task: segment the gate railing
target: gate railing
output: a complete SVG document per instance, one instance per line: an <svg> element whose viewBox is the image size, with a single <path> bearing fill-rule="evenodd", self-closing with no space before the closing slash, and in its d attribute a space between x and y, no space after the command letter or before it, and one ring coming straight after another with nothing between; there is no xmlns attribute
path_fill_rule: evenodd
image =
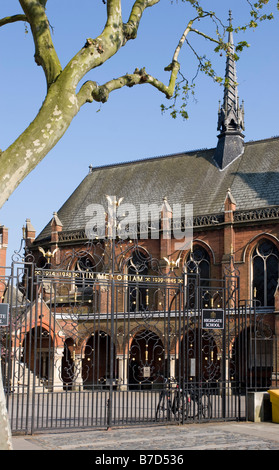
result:
<svg viewBox="0 0 279 470"><path fill-rule="evenodd" d="M13 431L33 432L39 429L102 426L109 427L114 425L197 421L217 419L246 419L246 395L248 390L263 390L278 383L278 350L274 327L274 314L260 311L256 306L238 300L239 286L238 279L210 280L200 279L199 275L177 278L150 276L128 278L120 274L99 276L95 274L84 283L76 282L74 272L65 274L39 269L31 263L14 264L7 277L2 277L2 299L11 306L9 327L0 329L2 374Z"/></svg>

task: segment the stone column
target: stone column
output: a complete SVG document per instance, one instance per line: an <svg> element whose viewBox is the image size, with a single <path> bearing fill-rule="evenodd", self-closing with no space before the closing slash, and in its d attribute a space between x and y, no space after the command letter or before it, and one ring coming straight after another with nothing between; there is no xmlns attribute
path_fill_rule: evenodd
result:
<svg viewBox="0 0 279 470"><path fill-rule="evenodd" d="M55 392L59 392L63 391L63 386L62 373L61 375L62 369L62 360L64 351L64 347L59 347L55 350L54 357L53 380L53 391Z"/></svg>
<svg viewBox="0 0 279 470"><path fill-rule="evenodd" d="M81 354L75 354L74 358L73 356L74 368L74 377L72 390L77 391L82 391L83 389L82 369L82 360L83 358Z"/></svg>
<svg viewBox="0 0 279 470"><path fill-rule="evenodd" d="M127 389L127 373L128 363L128 359L125 355L121 354L119 354L118 356L117 354L118 364L118 376L119 386L119 390L126 391Z"/></svg>
<svg viewBox="0 0 279 470"><path fill-rule="evenodd" d="M170 354L170 377L173 378L175 377L175 361L176 363L175 358L175 354Z"/></svg>

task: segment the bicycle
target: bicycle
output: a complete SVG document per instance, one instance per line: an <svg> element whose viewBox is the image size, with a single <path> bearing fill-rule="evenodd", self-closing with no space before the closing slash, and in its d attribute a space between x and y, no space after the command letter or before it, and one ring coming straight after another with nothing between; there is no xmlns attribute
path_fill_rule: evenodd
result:
<svg viewBox="0 0 279 470"><path fill-rule="evenodd" d="M171 414L173 414L175 419L177 419L178 411L177 406L179 402L179 394L178 387L175 387L175 382L171 381L168 385L168 388L161 391L158 404L156 410L156 421L164 419L170 419ZM164 382L167 383L167 380ZM173 390L174 387L176 388Z"/></svg>
<svg viewBox="0 0 279 470"><path fill-rule="evenodd" d="M177 386L173 393L170 389L164 390L160 393L160 398L156 410L156 420L161 420L163 419L170 420L172 414L175 420L181 422L191 419L193 420L208 419L212 418L212 407L210 397L209 395L205 394L191 383L190 389L186 388L184 391Z"/></svg>
<svg viewBox="0 0 279 470"><path fill-rule="evenodd" d="M212 416L212 406L210 396L210 394L205 392L202 388L198 385L191 384L189 388L185 390L184 397L186 397L186 411L185 415L186 419L200 420L201 419L210 419Z"/></svg>

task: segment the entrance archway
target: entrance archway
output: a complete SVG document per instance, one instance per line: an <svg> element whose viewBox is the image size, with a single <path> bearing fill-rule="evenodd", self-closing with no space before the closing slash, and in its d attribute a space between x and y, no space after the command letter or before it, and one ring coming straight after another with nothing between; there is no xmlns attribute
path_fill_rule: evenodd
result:
<svg viewBox="0 0 279 470"><path fill-rule="evenodd" d="M248 388L254 388L266 390L272 385L273 357L273 335L269 326L261 325L261 331L255 331L256 327L252 326L249 328L245 328L236 338L230 356L230 378L232 385L241 391L244 391Z"/></svg>
<svg viewBox="0 0 279 470"><path fill-rule="evenodd" d="M198 328L188 329L188 331L181 342L180 361L180 374L185 380L194 382L205 383L211 386L215 386L221 377L221 368L220 359L216 342L210 331Z"/></svg>
<svg viewBox="0 0 279 470"><path fill-rule="evenodd" d="M130 388L152 388L157 385L163 383L164 379L164 370L165 356L163 344L158 335L152 331L144 329L136 334L131 344L129 360L129 380Z"/></svg>
<svg viewBox="0 0 279 470"><path fill-rule="evenodd" d="M100 330L93 333L87 342L84 352L84 356L82 368L82 372L84 388L90 388L98 386L101 387L108 387L111 376L110 369L111 371L111 337L104 331ZM115 347L113 344L113 378L115 378Z"/></svg>
<svg viewBox="0 0 279 470"><path fill-rule="evenodd" d="M23 342L23 349L22 360L40 381L46 382L52 379L53 373L53 342L49 332L47 329L41 326L33 328L27 333Z"/></svg>

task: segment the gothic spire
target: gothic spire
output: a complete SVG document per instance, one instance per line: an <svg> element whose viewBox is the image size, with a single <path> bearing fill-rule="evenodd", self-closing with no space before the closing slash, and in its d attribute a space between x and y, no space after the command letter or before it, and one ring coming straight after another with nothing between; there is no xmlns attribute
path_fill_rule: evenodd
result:
<svg viewBox="0 0 279 470"><path fill-rule="evenodd" d="M244 147L243 136L242 132L244 129L244 111L243 102L240 107L239 102L237 84L236 67L234 54L235 52L232 29L232 16L230 10L229 15L229 25L228 48L226 64L224 93L223 104L220 108L219 106L218 117L218 126L217 128L220 132L218 143L214 158L220 169L223 169L243 153Z"/></svg>

